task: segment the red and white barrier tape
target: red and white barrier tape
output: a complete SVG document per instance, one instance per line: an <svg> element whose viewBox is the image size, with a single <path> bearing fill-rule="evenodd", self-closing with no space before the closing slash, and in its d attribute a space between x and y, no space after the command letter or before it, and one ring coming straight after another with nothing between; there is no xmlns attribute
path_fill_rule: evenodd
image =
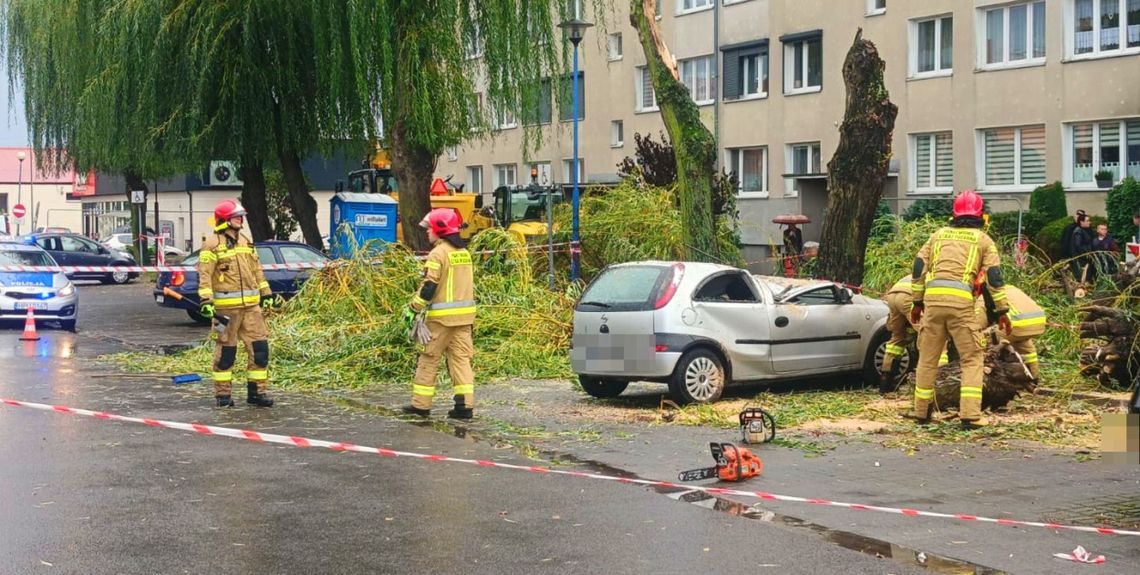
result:
<svg viewBox="0 0 1140 575"><path fill-rule="evenodd" d="M543 474L561 475L652 487L674 488L702 492L714 495L734 495L770 500L836 507L860 511L874 511L913 517L926 517L1022 527L1036 527L1111 535L1123 535L1140 536L1140 532L1113 528L1080 526L1007 519L961 514L951 514L903 508L895 508L774 494L758 491L687 485L660 481L630 478L575 471L550 469L545 467L517 465L486 460L467 459L363 446L354 444L266 433L193 423L183 423L152 419L131 417L97 411L0 398L0 402L9 406L93 417L97 419L132 423L266 443L273 443L298 447L321 447L336 451L348 451L379 455L385 457L407 457L436 462L449 462Z"/></svg>

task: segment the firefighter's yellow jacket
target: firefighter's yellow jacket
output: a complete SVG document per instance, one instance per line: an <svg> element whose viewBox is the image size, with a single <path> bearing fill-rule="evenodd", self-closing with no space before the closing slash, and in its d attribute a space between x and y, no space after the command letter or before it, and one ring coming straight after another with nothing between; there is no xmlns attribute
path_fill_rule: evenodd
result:
<svg viewBox="0 0 1140 575"><path fill-rule="evenodd" d="M412 309L419 313L426 308L426 319L447 326L470 325L474 323L476 308L474 293L472 257L466 249L455 247L445 241L440 241L430 252L424 264L423 279L411 303ZM436 286L430 300L423 298L424 288L429 282Z"/></svg>
<svg viewBox="0 0 1140 575"><path fill-rule="evenodd" d="M1017 340L1034 338L1043 334L1046 328L1047 318L1045 312L1035 301L1016 286L1008 285L1004 289L1007 295L1008 311L1012 332L1007 336L1012 340ZM977 312L981 319L980 324L984 328L988 323L983 297L979 298Z"/></svg>
<svg viewBox="0 0 1140 575"><path fill-rule="evenodd" d="M925 306L971 309L975 304L975 282L984 282L991 293L996 311L1001 312L1007 309L1007 299L1000 271L1000 257L994 241L981 229L947 226L935 231L917 254L914 270L923 272L912 278L912 290L915 302L922 302Z"/></svg>
<svg viewBox="0 0 1140 575"><path fill-rule="evenodd" d="M261 296L273 294L265 277L253 242L244 235L237 232L236 239L224 233L218 233L205 242L200 251L198 267L199 277L198 295L203 302L212 301L218 309L254 306L259 305Z"/></svg>

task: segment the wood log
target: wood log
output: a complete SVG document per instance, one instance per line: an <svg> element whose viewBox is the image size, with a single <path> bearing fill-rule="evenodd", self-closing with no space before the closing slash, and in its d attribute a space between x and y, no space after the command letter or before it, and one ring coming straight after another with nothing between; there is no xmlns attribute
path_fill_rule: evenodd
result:
<svg viewBox="0 0 1140 575"><path fill-rule="evenodd" d="M1140 372L1140 357L1135 353L1138 331L1135 318L1128 311L1103 305L1092 305L1081 308L1085 315L1079 327L1081 338L1098 340L1085 346L1080 355L1080 373L1087 377L1095 377L1102 386L1129 388Z"/></svg>
<svg viewBox="0 0 1140 575"><path fill-rule="evenodd" d="M987 348L984 362L983 397L983 409L992 410L1003 407L1022 393L1032 393L1036 385L1019 354L1007 342ZM959 394L961 383L961 366L957 360L940 367L935 386L935 409L942 410L959 407Z"/></svg>

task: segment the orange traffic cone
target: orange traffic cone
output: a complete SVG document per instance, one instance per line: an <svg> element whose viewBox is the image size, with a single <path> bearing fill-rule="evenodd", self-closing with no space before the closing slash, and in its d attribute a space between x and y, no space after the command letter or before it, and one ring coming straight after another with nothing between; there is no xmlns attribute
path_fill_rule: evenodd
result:
<svg viewBox="0 0 1140 575"><path fill-rule="evenodd" d="M20 339L22 341L37 341L41 338L37 335L33 309L30 306L27 310L27 312L24 331Z"/></svg>

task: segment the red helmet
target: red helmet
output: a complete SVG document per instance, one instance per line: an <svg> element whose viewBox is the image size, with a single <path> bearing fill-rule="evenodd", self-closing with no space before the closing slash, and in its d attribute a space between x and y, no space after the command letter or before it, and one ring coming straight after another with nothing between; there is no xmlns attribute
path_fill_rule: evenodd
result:
<svg viewBox="0 0 1140 575"><path fill-rule="evenodd" d="M228 220L234 217L245 216L247 212L239 202L231 199L220 201L215 208L214 215L216 230L220 231L224 230L229 226Z"/></svg>
<svg viewBox="0 0 1140 575"><path fill-rule="evenodd" d="M445 236L458 233L462 224L462 219L458 212L454 209L448 208L434 208L420 221L420 227L433 231L439 236Z"/></svg>
<svg viewBox="0 0 1140 575"><path fill-rule="evenodd" d="M955 199L953 205L953 215L955 218L960 217L975 217L979 218L983 217L984 209L984 202L982 198L972 190L964 190Z"/></svg>

